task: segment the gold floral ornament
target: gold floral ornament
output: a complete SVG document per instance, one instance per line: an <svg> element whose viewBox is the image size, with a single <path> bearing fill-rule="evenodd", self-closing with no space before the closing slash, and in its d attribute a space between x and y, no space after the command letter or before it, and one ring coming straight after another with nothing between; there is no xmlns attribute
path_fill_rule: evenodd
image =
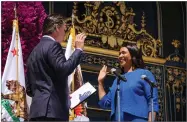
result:
<svg viewBox="0 0 187 122"><path fill-rule="evenodd" d="M179 48L180 46L181 45L179 40L173 40L171 44L176 48Z"/></svg>
<svg viewBox="0 0 187 122"><path fill-rule="evenodd" d="M179 54L179 52L178 47L179 49L181 44L179 40L173 40L171 44L175 47L175 52L169 55L166 59L166 60L171 61L183 63L185 63L185 61L184 57Z"/></svg>
<svg viewBox="0 0 187 122"><path fill-rule="evenodd" d="M134 17L136 14L134 13L132 8L127 7L124 1L116 2L100 2L102 1L93 2L87 1L89 2L74 2L73 10L74 16L75 28L78 33L84 32L87 36L88 37L85 42L85 46L95 47L104 49L108 49L118 51L122 45L132 44L136 44L142 49L143 53L144 56L153 57L158 57L160 53L158 49L162 46L161 41L154 38L147 32L145 28L146 24L145 22L146 22L145 12L143 12L142 19L140 20L141 22L141 28L140 30L136 30L135 26L138 26L134 22ZM65 20L66 23L71 23L71 17ZM84 11L79 11L80 6L81 7L83 6L85 7ZM69 33L70 29L68 29L72 26L69 26L67 30L67 34ZM66 36L65 40L66 40L68 36Z"/></svg>
<svg viewBox="0 0 187 122"><path fill-rule="evenodd" d="M186 70L182 69L172 68L168 67L166 71L167 71L166 73L167 75L166 86L169 92L170 92L174 95L176 96L175 101L176 108L177 112L180 112L182 99L180 96L184 93L182 92L185 92L184 85L185 87L186 74Z"/></svg>

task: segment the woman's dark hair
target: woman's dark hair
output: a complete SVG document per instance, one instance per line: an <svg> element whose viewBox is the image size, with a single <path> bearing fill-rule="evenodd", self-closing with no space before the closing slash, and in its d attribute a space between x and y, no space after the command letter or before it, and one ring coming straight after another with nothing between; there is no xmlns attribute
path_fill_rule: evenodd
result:
<svg viewBox="0 0 187 122"><path fill-rule="evenodd" d="M121 47L126 47L128 50L131 56L132 60L132 65L134 69L139 68L145 68L144 62L142 57L142 53L141 49L137 49L139 48L135 45L125 45L127 46L123 46Z"/></svg>
<svg viewBox="0 0 187 122"><path fill-rule="evenodd" d="M64 17L59 14L52 14L48 16L47 16L44 21L43 28L43 35L48 35L53 33L56 29L56 27L58 27L64 24Z"/></svg>

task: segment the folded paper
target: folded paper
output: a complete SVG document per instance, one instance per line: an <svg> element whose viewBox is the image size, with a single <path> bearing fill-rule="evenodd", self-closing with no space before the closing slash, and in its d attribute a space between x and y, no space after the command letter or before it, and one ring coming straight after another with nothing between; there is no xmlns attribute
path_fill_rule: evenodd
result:
<svg viewBox="0 0 187 122"><path fill-rule="evenodd" d="M86 83L70 95L70 108L72 109L82 102L95 92L97 90L88 82Z"/></svg>

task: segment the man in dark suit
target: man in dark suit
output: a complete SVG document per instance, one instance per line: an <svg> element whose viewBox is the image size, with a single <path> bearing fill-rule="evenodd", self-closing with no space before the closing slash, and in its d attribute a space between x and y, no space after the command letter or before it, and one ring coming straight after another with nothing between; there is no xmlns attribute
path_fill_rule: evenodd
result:
<svg viewBox="0 0 187 122"><path fill-rule="evenodd" d="M64 40L66 25L63 20L62 16L53 14L47 17L44 22L43 28L43 32L44 36L43 36L38 44L33 50L30 55L28 59L27 65L26 82L26 91L28 95L32 97L32 101L30 109L30 113L29 117L31 121L57 121L55 120L68 121L69 119L69 92L67 79L68 77L80 63L80 59L82 54L84 45L84 41L86 37L83 33L77 35L75 41L75 51L68 60L66 60L64 52L60 44L60 42Z"/></svg>

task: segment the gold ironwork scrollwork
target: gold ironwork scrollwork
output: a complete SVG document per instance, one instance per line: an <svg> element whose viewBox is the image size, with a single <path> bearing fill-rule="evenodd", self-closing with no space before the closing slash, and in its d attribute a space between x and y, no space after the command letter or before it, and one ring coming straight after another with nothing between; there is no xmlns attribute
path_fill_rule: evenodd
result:
<svg viewBox="0 0 187 122"><path fill-rule="evenodd" d="M178 113L180 110L181 102L179 101L182 101L182 98L179 96L183 94L184 90L185 81L186 77L186 71L183 69L171 68L167 68L167 78L166 87L168 88L169 92L171 92L176 95L175 102L176 100L176 109Z"/></svg>
<svg viewBox="0 0 187 122"><path fill-rule="evenodd" d="M136 14L134 13L132 8L128 8L123 1L117 2L103 2L99 1L95 2L89 2L91 1L87 2L83 2L85 3L79 2L74 2L73 11L74 15L75 27L78 33L83 32L85 32L90 38L86 40L86 45L89 46L101 48L106 49L116 50L117 52L121 46L129 43L132 44L137 44L139 48L141 48L144 56L153 57L158 57L159 55L159 49L161 46L161 41L154 38L148 33L146 32L145 27L146 23L145 22L145 12L143 12L141 23L141 27L140 31L135 29L136 24L133 21L133 19ZM79 11L79 6L80 4L84 5L85 9L85 11ZM68 18L67 17L66 23L70 22L72 20ZM69 33L65 33L67 34L65 39L67 39Z"/></svg>
<svg viewBox="0 0 187 122"><path fill-rule="evenodd" d="M171 61L177 62L184 63L186 62L183 56L182 57L179 53L178 47L179 48L181 44L179 40L173 40L171 44L175 47L175 52L169 55L166 59L166 60Z"/></svg>

